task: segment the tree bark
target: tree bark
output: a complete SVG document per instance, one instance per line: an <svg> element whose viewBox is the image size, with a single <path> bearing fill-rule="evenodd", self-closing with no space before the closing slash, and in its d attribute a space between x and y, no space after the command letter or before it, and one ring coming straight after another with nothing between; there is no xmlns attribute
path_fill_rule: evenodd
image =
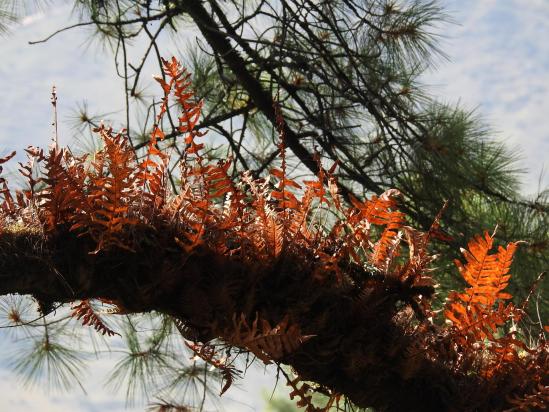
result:
<svg viewBox="0 0 549 412"><path fill-rule="evenodd" d="M287 316L291 324L298 325L302 335L314 336L279 361L294 368L303 380L310 380L344 395L361 407L372 406L383 411L499 411L505 401L494 395L482 404L474 404L477 400L486 398L487 385L477 377L455 375L444 358L445 342L433 344L441 332L434 326L410 335L408 326L417 319L407 302L416 294L427 294L430 290L414 290L356 267L346 267L347 278L341 283L327 277L320 281L311 276L316 260L306 252L284 253L272 263L242 261L238 257L222 256L204 246L187 253L182 250L169 227L154 230L146 227L134 228L134 235L138 242L133 252L114 248L90 255L96 245L90 238L77 236L62 226L54 236L47 239L40 233L24 227L0 234L0 294L16 293L34 295L39 301L64 302L89 298L114 299L127 312L161 312L180 318L193 334L192 340L206 342L216 338L225 339L235 332L234 316L242 315L251 322L257 316L274 326ZM428 341L441 358L431 351L413 350L424 346Z"/></svg>

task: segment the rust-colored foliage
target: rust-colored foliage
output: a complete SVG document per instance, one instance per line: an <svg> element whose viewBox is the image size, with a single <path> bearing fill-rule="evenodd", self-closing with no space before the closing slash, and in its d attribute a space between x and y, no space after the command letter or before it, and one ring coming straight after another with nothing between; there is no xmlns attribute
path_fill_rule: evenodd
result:
<svg viewBox="0 0 549 412"><path fill-rule="evenodd" d="M533 393L524 395L523 397L519 397L509 398L509 402L513 407L505 410L504 412L530 411L535 409L533 408L546 409L549 402L549 386L545 386L540 384L534 389Z"/></svg>
<svg viewBox="0 0 549 412"><path fill-rule="evenodd" d="M299 348L299 347L313 336L302 336L297 325L289 325L287 316L280 323L273 327L264 319L261 320L261 326L258 325L259 321L258 316L250 326L243 315L237 322L236 315L233 321L233 328L225 334L227 342L235 346L244 347L248 349L266 364L281 360L284 356L292 353Z"/></svg>
<svg viewBox="0 0 549 412"><path fill-rule="evenodd" d="M185 341L187 347L192 350L195 355L216 369L221 372L224 382L224 384L221 390L220 395L226 392L232 384L239 371L228 363L227 357L217 357L217 353L214 346L206 344L202 345Z"/></svg>
<svg viewBox="0 0 549 412"><path fill-rule="evenodd" d="M77 319L82 321L82 325L86 326L87 325L94 327L95 330L103 334L103 335L107 334L109 336L120 335L116 332L109 328L103 321L99 315L92 306L89 299L85 299L78 304L72 306L72 311L71 315Z"/></svg>
<svg viewBox="0 0 549 412"><path fill-rule="evenodd" d="M469 286L463 293L452 292L449 297L449 302L445 315L463 337L474 342L481 341L487 338L493 340L497 327L506 323L515 311L513 304L503 305L503 301L512 298L510 294L502 292L507 286L510 278L509 270L512 262L512 258L517 246L516 243L511 243L505 248L500 246L496 254L490 254L493 244L493 238L486 231L483 236L478 235L468 243L469 250L462 250L466 260L465 265L456 259L456 264L462 276ZM499 302L498 308L494 309L495 302Z"/></svg>
<svg viewBox="0 0 549 412"><path fill-rule="evenodd" d="M149 412L193 412L193 409L186 406L176 404L166 401L161 401L153 403L150 406L147 410Z"/></svg>
<svg viewBox="0 0 549 412"><path fill-rule="evenodd" d="M297 397L296 405L301 408L305 408L305 412L318 412L321 410L319 408L315 407L312 401L312 391L310 386L306 383L301 382L298 377L294 379L287 379L287 385L293 388L289 395L292 400Z"/></svg>
<svg viewBox="0 0 549 412"><path fill-rule="evenodd" d="M158 310L173 316L189 348L199 357L221 371L225 380L224 393L235 379L234 358L244 350L267 363L291 365L298 377L287 380L298 403L309 411L327 411L344 395L356 404L391 411L477 411L542 409L547 406L548 345L542 335L537 345L528 346L509 325L522 319L522 309L507 302L512 295L505 293L516 242L492 252L494 237L487 234L473 238L464 252L465 263L456 262L468 288L450 295L444 313L446 324L438 322L431 305L434 290L429 239L442 236L439 214L427 233L411 228L398 208L399 191L391 190L363 201L352 197L349 207L339 197L333 166L326 171L317 157L320 172L316 180L298 182L287 174L284 135L280 132L280 166L271 169L269 179L255 179L247 172L234 181L229 175L230 159L213 164L202 154L201 136L195 129L202 108L190 89L190 76L175 59L164 61L164 77L157 78L165 94L144 156L138 159L123 131L116 133L102 124L97 130L104 147L92 156L75 158L68 150L53 147L48 153L28 148L30 163L21 169L31 188L14 196L1 178L0 251L18 246L7 237L14 223L31 228L49 252L46 270L58 263L66 283L56 300L71 301L75 296L58 297L72 288L83 302L74 307L74 315L104 334L113 335L86 299L106 298L127 312ZM165 183L169 158L162 149L164 134L159 126L172 97L180 107L179 128L187 147L181 159L178 192L173 194ZM310 395L316 391L330 396L325 408L313 406ZM336 218L325 232L325 208L330 208ZM215 338L224 345L223 352L216 350ZM42 173L36 178L35 165L42 165ZM282 113L277 109L280 131L283 123ZM2 165L14 154L0 159Z"/></svg>

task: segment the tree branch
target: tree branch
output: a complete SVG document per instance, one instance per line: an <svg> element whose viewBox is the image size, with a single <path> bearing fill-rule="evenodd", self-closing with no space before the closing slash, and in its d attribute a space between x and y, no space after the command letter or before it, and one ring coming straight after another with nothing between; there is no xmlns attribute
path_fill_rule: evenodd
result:
<svg viewBox="0 0 549 412"><path fill-rule="evenodd" d="M247 263L220 255L202 246L189 254L184 253L174 240L172 228L166 227L161 230L137 229L136 238L143 241L134 252L116 249L89 254L95 248L94 241L76 235L61 227L51 239L45 240L42 234L24 228L0 234L0 294L16 293L34 295L39 301L56 302L70 302L77 299L104 298L116 301L127 312L159 311L181 319L198 334L199 340L206 341L234 333L233 314L243 314L250 320L257 314L275 326L286 313L299 326L303 334L315 336L281 361L293 367L305 379L310 379L347 396L357 404L365 406L373 404L391 411L447 410L443 397L436 389L441 386L445 387L445 396L455 391L452 373L434 361L422 358L424 370L419 378L406 379L402 374L402 353L415 338L403 336L402 326L383 315L385 309L392 312L397 301L407 300L419 292L389 283L358 268L350 268L354 278L383 284L384 301L377 306L374 317L357 319L352 287L320 286L310 275L310 268L303 267L304 256L284 255L274 264ZM353 365L354 359L364 358L363 348L376 355L372 363ZM152 241L157 246L153 249L145 246ZM318 309L312 311L306 309L312 305Z"/></svg>

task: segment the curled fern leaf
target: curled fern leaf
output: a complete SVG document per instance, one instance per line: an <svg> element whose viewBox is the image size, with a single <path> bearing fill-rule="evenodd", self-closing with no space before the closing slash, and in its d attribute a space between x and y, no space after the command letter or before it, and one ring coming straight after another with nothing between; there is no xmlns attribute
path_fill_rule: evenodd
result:
<svg viewBox="0 0 549 412"><path fill-rule="evenodd" d="M86 299L81 301L78 305L73 306L71 316L81 321L83 326L92 326L95 330L104 335L112 336L116 335L120 336L120 334L114 331L107 326L91 305L89 300Z"/></svg>

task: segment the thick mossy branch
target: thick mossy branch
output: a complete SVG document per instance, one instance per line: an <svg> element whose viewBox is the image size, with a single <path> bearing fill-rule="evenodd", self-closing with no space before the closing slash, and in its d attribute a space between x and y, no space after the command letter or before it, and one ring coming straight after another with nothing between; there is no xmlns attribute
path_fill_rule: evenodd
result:
<svg viewBox="0 0 549 412"><path fill-rule="evenodd" d="M220 337L230 341L235 334L234 314L241 314L251 322L256 316L275 325L287 316L292 325L298 325L302 335L313 336L281 360L294 368L303 379L311 380L345 395L360 405L372 405L399 410L418 396L423 396L422 410L429 401L435 409L456 400L455 376L442 364L419 354L420 359L414 361L422 371L420 378L403 376L410 374L406 352L417 338L406 331L414 315L407 303L417 292L354 267L348 271L353 275L342 282L329 280L319 283L311 276L317 265L313 256L283 254L271 263L244 263L237 257L223 257L205 247L199 247L189 254L182 251L175 241L169 228L153 231L145 229L137 235L144 243L134 252L122 250L103 251L90 256L95 247L94 242L66 231L47 241L38 234L24 230L0 235L0 265L2 276L0 293L22 293L53 301L66 302L88 298L105 298L115 300L124 310L132 312L160 311L180 318L194 335L187 338L204 342ZM445 391L432 390L431 396L426 396L433 384L445 386ZM154 249L146 246L154 242Z"/></svg>
<svg viewBox="0 0 549 412"><path fill-rule="evenodd" d="M409 303L419 292L396 281L367 272L354 265L344 268L349 275L342 282L328 276L320 283L311 276L318 268L319 261L306 252L282 254L271 262L244 262L237 256L223 256L202 245L189 253L184 252L174 239L174 232L168 226L157 230L135 227L133 236L140 240L133 251L114 249L91 254L97 245L90 238L79 237L65 229L48 240L34 231L4 232L0 237L0 293L25 293L52 301L65 302L87 298L104 298L116 301L127 312L159 311L180 318L188 328L189 339L206 342L214 338L222 338L229 342L236 335L234 315L239 314L251 321L257 316L275 326L285 317L305 335L312 337L279 361L293 367L303 380L310 380L346 396L358 405L394 411L501 410L507 402L499 393L531 390L534 383L523 382L513 375L488 380L480 376L455 370L456 362L448 356L460 356L448 332L428 323L420 321Z"/></svg>

